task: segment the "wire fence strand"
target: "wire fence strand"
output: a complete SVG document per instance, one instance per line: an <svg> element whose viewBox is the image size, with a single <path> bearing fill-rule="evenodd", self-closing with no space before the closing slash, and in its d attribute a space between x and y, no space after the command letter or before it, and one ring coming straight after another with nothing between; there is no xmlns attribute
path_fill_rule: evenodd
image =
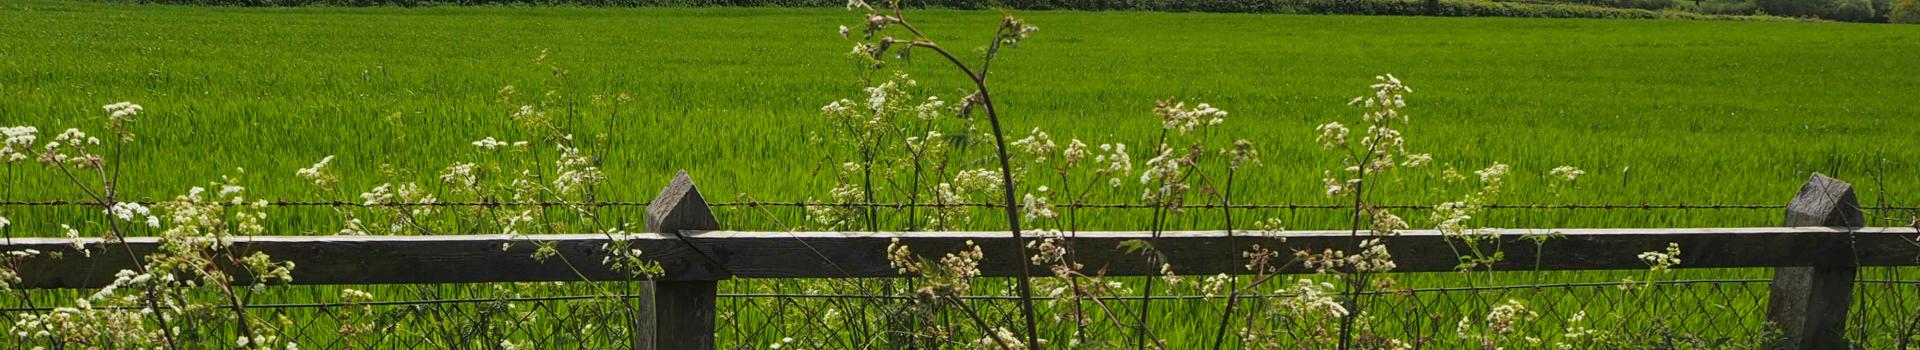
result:
<svg viewBox="0 0 1920 350"><path fill-rule="evenodd" d="M332 200L266 200L261 204L274 207L623 207L646 206L649 201L497 201L363 202ZM1485 209L1566 210L1752 210L1785 209L1786 205L1778 204L1609 203L1510 203L1482 205ZM817 202L795 201L742 201L738 202L713 202L708 205L717 207L823 207L926 208L951 208L958 207L1001 208L1003 204L982 202L936 203ZM1352 207L1346 204L1261 203L1244 204L1186 204L1179 207L1197 209L1251 209L1340 210ZM55 199L51 200L24 200L0 201L0 206L45 207L73 206L88 207L104 206L100 201ZM1060 208L1099 209L1152 209L1160 206L1149 204L1094 203L1069 203L1054 206ZM1368 206L1372 208L1409 210L1430 209L1438 204L1386 204ZM1861 208L1869 210L1920 210L1920 207L1884 205ZM164 203L164 201L140 200L120 202L148 205Z"/></svg>

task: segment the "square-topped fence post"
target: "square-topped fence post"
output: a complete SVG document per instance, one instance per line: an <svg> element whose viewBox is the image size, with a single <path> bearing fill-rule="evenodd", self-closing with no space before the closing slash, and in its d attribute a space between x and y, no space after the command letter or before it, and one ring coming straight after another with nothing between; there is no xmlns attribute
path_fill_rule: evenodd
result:
<svg viewBox="0 0 1920 350"><path fill-rule="evenodd" d="M1807 254L1814 254L1812 267L1777 267L1770 285L1768 320L1778 326L1793 348L1812 350L1841 350L1850 348L1844 336L1854 280L1858 270L1851 245L1844 236L1838 236L1803 251ZM1864 226L1864 217L1855 194L1848 183L1815 172L1787 206L1785 223L1787 227L1817 226L1857 228Z"/></svg>
<svg viewBox="0 0 1920 350"><path fill-rule="evenodd" d="M692 281L660 281L648 282L643 285L641 303L644 310L634 325L637 347L644 350L705 350L714 348L717 280L696 280ZM666 234L679 239L697 253L701 260L683 261L661 261L668 265L680 264L710 271L723 270L716 262L706 259L711 256L691 245L690 238L682 234L682 230L718 230L720 225L686 171L680 171L673 178L668 186L647 206L647 232Z"/></svg>

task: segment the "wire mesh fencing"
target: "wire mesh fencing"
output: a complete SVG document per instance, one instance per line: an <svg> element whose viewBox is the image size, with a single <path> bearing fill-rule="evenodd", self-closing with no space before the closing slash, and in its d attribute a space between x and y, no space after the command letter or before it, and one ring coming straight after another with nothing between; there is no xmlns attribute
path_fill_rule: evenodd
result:
<svg viewBox="0 0 1920 350"><path fill-rule="evenodd" d="M1361 305L1346 304L1362 316L1349 336L1359 340L1395 339L1412 348L1453 349L1498 344L1512 348L1544 348L1565 344L1574 348L1610 348L1601 344L1639 344L1665 349L1698 344L1706 348L1780 341L1767 323L1768 278L1692 279L1631 283L1608 281L1384 289L1360 294ZM270 287L249 293L245 314L273 325L271 335L306 348L627 348L643 338L634 325L645 308L636 282L566 283ZM924 302L907 279L862 279L854 280L734 280L722 282L715 321L718 349L967 348L983 344L976 327L1019 329L1019 304L1003 281L983 281L972 294L950 302L965 305L939 314L917 314L911 305ZM1259 311L1301 296L1278 289L1264 289L1235 298L1235 311L1228 315L1228 296L1180 293L1153 296L1121 295L1069 303L1050 298L1039 301L1043 338L1056 345L1127 344L1144 331L1151 342L1174 348L1265 348L1264 343L1304 344L1341 326L1298 324L1312 321ZM1908 269L1862 272L1846 335L1860 349L1904 348L1920 320L1920 274ZM15 325L24 315L56 313L91 290L37 290L1 304L0 321ZM194 324L187 343L226 344L237 334L233 324ZM0 339L9 348L52 344L28 332ZM339 295L348 288L374 294L374 300L348 302ZM1142 318L1140 304L1149 298L1154 307ZM1073 314L1093 315L1082 323Z"/></svg>

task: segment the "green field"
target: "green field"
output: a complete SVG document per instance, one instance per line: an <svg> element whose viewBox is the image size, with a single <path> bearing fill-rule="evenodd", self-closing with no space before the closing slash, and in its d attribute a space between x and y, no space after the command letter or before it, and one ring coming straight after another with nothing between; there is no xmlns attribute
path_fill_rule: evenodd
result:
<svg viewBox="0 0 1920 350"><path fill-rule="evenodd" d="M1243 175L1236 203L1336 204L1322 194L1320 173L1339 168L1337 156L1313 143L1315 125L1358 117L1345 102L1365 93L1373 75L1391 72L1412 85L1410 146L1467 170L1499 161L1515 166L1515 188L1498 203L1784 204L1812 171L1856 182L1863 204L1912 205L1920 196L1920 104L1920 26L1772 22L1376 17L1148 13L1027 12L1018 15L1044 29L994 63L994 95L1016 139L1036 126L1064 139L1127 143L1142 151L1160 131L1152 102L1170 97L1213 104L1232 113L1223 131L1259 143L1267 165ZM526 139L509 118L518 106L497 100L503 85L529 95L560 89L559 100L588 105L594 95L633 97L623 108L554 112L557 121L590 140L611 180L602 199L645 201L678 169L687 169L714 201L823 199L833 180L817 169L845 152L808 146L808 134L826 132L819 107L840 98L861 98L860 66L842 57L851 44L834 33L837 25L854 25L859 15L839 9L337 8L217 8L35 1L0 2L0 73L0 126L36 125L46 138L70 126L96 132L107 117L99 106L125 100L145 105L135 144L124 156L121 192L132 198L166 199L243 167L251 198L342 201L388 180L375 171L388 163L401 178L437 185L437 174L483 138ZM1489 214L1478 225L1500 227L1768 226L1780 223L1779 210L1512 211ZM997 12L930 10L913 14L922 29L966 55L988 40ZM80 199L84 195L45 166L0 167L0 200ZM55 236L58 225L87 222L97 208L0 207L12 236ZM376 291L384 297L415 298L592 293L583 286L501 290L479 286L398 287ZM1171 308L1160 329L1181 349L1209 343L1208 325L1184 321L1213 311L1205 307ZM1428 177L1411 177L1387 185L1381 203L1429 204L1453 198ZM950 102L964 94L960 78L929 55L902 67ZM295 233L337 231L332 212L310 208L276 209L273 227ZM719 212L728 228L768 229L803 219L797 210L764 213L738 208ZM1344 212L1265 210L1253 217L1280 217L1297 230L1345 227ZM318 193L293 173L331 154L344 194ZM832 288L790 281L725 285L732 292L829 292ZM1572 191L1545 191L1547 169L1572 164L1589 172ZM1142 229L1143 212L1118 211L1088 219L1085 229ZM332 287L295 287L259 302L329 300ZM508 332L514 340L573 330L576 322L547 322ZM804 332L807 323L764 310L739 317ZM1554 281L1613 282L1634 272L1555 274ZM1693 310L1751 310L1766 298L1747 295ZM1542 305L1624 296L1568 293L1527 297ZM1675 278L1766 278L1764 271L1700 271ZM743 331L721 335L724 340L761 345L779 337ZM1216 218L1199 213L1169 226L1217 229ZM1449 274L1406 278L1414 286L1456 285ZM1740 321L1691 320L1687 325L1755 326L1752 316ZM533 60L545 50L548 62L567 71L564 81ZM1138 201L1131 193L1097 198L1106 203ZM1482 311L1484 302L1442 305ZM428 341L386 347L448 346ZM324 339L330 324L308 331Z"/></svg>
<svg viewBox="0 0 1920 350"><path fill-rule="evenodd" d="M1211 103L1232 112L1228 132L1260 143L1269 165L1246 177L1242 202L1324 203L1318 175L1338 161L1312 143L1314 125L1359 114L1342 104L1380 73L1395 73L1414 87L1408 136L1414 147L1467 169L1498 161L1513 164L1524 189L1555 165L1573 165L1589 170L1583 189L1559 196L1523 191L1503 203L1709 203L1782 204L1812 170L1898 193L1920 190L1920 139L1910 137L1918 122L1919 27L1828 23L1774 23L1045 12L1021 14L1044 29L995 65L996 95L1017 138L1036 125L1059 137L1145 145L1159 128L1149 111L1154 100L1174 97ZM826 153L804 145L808 132L820 132L819 105L860 94L856 66L841 56L851 44L834 35L835 25L854 24L855 14L833 9L316 8L256 9L15 2L1 8L0 55L0 124L39 126L47 136L70 126L97 131L105 116L98 106L124 100L146 105L140 140L125 158L122 192L137 198L167 198L243 166L254 198L321 199L291 173L331 154L338 169L373 169L380 163L411 171L425 184L475 139L517 136L507 116L517 107L494 102L503 85L536 94L552 84L549 72L531 61L542 50L570 74L566 98L584 102L595 94L632 94L634 101L616 113L569 116L576 134L609 134L602 164L614 182L602 197L645 201L675 169L688 169L715 198L746 194L765 201L823 197L829 182L812 173ZM948 45L967 51L993 27L993 13L921 11L921 25ZM8 169L6 199L60 199L80 196L49 171ZM962 87L942 62L928 60L905 67L954 101ZM342 188L355 194L384 181L371 171L344 176ZM1715 225L1767 224L1778 219L1770 210L1751 218L1731 217ZM1430 203L1440 200L1411 189L1383 202ZM1607 221L1588 225L1627 226L1647 223Z"/></svg>

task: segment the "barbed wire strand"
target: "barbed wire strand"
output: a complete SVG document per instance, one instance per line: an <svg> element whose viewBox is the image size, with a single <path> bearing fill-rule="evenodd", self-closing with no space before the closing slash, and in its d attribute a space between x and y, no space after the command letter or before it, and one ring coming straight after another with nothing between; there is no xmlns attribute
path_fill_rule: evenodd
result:
<svg viewBox="0 0 1920 350"><path fill-rule="evenodd" d="M270 200L260 203L274 207L557 207L563 206L584 207L640 207L648 205L650 201L544 201L378 202ZM1566 203L1542 204L1488 204L1481 207L1488 209L1510 209L1623 210L1751 210L1784 209L1785 204L1702 204L1680 203L1657 204L1601 203ZM902 209L909 208L944 208L961 207L998 208L1003 206L997 203L968 202L964 203L887 203L851 202L754 201L738 202L711 202L711 207L868 207ZM1334 210L1351 208L1344 204L1255 203L1226 205L1218 204L1188 204L1180 207L1192 209L1245 209ZM0 201L0 206L71 206L94 207L103 206L100 202L88 200L18 200L14 201ZM1102 209L1148 209L1157 207L1151 204L1080 203L1055 205L1059 208ZM1389 204L1369 206L1374 208L1407 210L1430 209L1435 205L1423 204ZM1869 206L1862 209L1887 210L1920 210L1920 207L1900 206ZM164 203L160 201L125 201L146 205Z"/></svg>

